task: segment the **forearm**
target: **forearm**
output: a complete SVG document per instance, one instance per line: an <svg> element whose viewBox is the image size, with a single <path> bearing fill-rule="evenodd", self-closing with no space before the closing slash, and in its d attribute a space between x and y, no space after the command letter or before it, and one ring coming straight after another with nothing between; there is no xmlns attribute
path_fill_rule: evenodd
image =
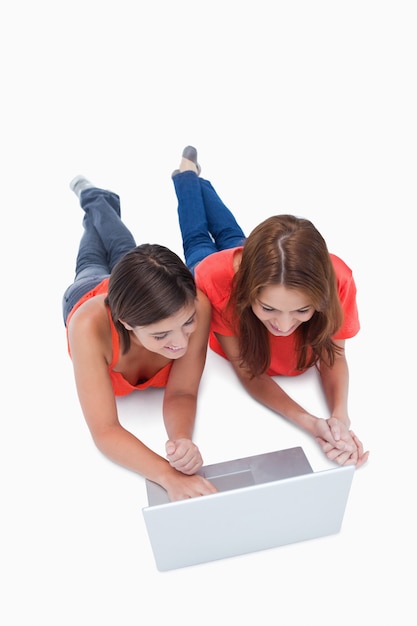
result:
<svg viewBox="0 0 417 626"><path fill-rule="evenodd" d="M168 439L173 440L177 440L183 438L188 439L192 439L195 421L197 402L197 397L193 394L170 394L166 393L164 397L163 408L163 417Z"/></svg>
<svg viewBox="0 0 417 626"><path fill-rule="evenodd" d="M170 462L152 451L132 434L121 427L112 426L102 431L94 437L96 445L108 458L121 465L140 474L163 487L168 493L170 500L177 500L216 492L215 487L208 481L199 475L185 475L196 473L190 469L189 473L183 469L174 467ZM202 462L198 457L197 462L197 469L201 466ZM191 452L192 458L195 456L193 446Z"/></svg>
<svg viewBox="0 0 417 626"><path fill-rule="evenodd" d="M326 454L332 459L337 457L339 462L344 462L350 458L354 446L350 435L346 427L342 427L339 418L334 420L319 418L309 413L287 395L283 389L271 378L263 376L257 378L250 382L242 381L251 395L257 400L305 430L324 446Z"/></svg>
<svg viewBox="0 0 417 626"><path fill-rule="evenodd" d="M161 483L162 477L172 472L172 469L166 459L154 452L132 434L120 425L115 425L92 433L93 439L98 449L108 458L114 462L147 478L156 482Z"/></svg>
<svg viewBox="0 0 417 626"><path fill-rule="evenodd" d="M244 387L254 399L291 421L311 434L315 436L315 429L317 418L310 414L300 405L291 398L270 376L263 375L251 379L239 377Z"/></svg>
<svg viewBox="0 0 417 626"><path fill-rule="evenodd" d="M349 374L347 362L344 357L338 357L331 368L322 363L319 368L322 385L324 393L331 417L335 417L341 421L347 426L350 427L350 420L348 414L348 400Z"/></svg>

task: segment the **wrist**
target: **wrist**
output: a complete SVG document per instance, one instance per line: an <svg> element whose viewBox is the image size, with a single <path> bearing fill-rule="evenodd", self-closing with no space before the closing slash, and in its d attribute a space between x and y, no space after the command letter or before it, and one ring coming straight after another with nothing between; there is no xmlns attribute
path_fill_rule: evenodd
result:
<svg viewBox="0 0 417 626"><path fill-rule="evenodd" d="M345 413L340 413L332 412L332 413L329 419L335 419L342 423L343 424L349 429L351 424L350 420L347 414Z"/></svg>
<svg viewBox="0 0 417 626"><path fill-rule="evenodd" d="M165 459L163 463L159 466L156 472L152 472L153 476L147 476L151 480L162 486L164 489L168 490L173 475L178 473L178 471L170 465L170 463Z"/></svg>
<svg viewBox="0 0 417 626"><path fill-rule="evenodd" d="M312 435L315 435L317 428L317 424L320 419L306 412L303 412L298 414L296 418L293 421L302 428Z"/></svg>

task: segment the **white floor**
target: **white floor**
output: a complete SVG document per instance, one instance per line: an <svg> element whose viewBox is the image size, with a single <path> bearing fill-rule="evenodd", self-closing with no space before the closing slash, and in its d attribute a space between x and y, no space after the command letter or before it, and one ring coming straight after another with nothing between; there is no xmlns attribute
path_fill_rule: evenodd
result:
<svg viewBox="0 0 417 626"><path fill-rule="evenodd" d="M1 622L6 625L138 625L146 617L148 623L250 624L257 623L351 625L409 626L416 624L413 565L415 557L415 371L415 266L413 226L416 201L416 25L411 2L224 2L73 2L67 5L40 0L1 7L2 92L1 123L3 228L2 261L2 309L3 401L0 463L2 468L0 569L2 579ZM97 452L86 429L76 396L61 317L61 295L72 278L82 214L67 184L78 172L121 194L123 215L139 242L160 242L182 253L171 174L186 144L197 146L203 170L248 232L269 214L290 212L312 218L333 251L354 268L363 330L347 345L351 371L350 410L353 427L371 452L370 462L355 475L342 532L337 536L165 573L156 570L140 509L146 504L145 480L110 463ZM208 463L301 444L316 471L327 463L311 439L250 399L239 386L228 364L210 352L202 384L195 437ZM160 415L162 392L150 390L119 402L121 421L162 454L165 438ZM314 375L309 373L299 379L282 382L300 402L318 414L325 415Z"/></svg>

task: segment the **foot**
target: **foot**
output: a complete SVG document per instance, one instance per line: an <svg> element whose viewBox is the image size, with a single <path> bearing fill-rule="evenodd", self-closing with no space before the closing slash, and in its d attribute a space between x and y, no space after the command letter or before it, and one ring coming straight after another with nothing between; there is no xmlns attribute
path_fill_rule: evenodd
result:
<svg viewBox="0 0 417 626"><path fill-rule="evenodd" d="M200 175L201 171L201 168L198 162L197 151L195 147L191 146L188 146L183 149L182 158L180 166L180 172L189 170L196 171L197 175Z"/></svg>
<svg viewBox="0 0 417 626"><path fill-rule="evenodd" d="M172 177L180 173L187 171L193 171L199 176L201 172L201 168L198 162L197 157L197 150L192 146L187 146L183 151L179 169L175 170L172 174Z"/></svg>
<svg viewBox="0 0 417 626"><path fill-rule="evenodd" d="M69 185L71 190L76 194L79 199L80 197L81 192L85 189L94 187L94 185L87 179L83 176L79 175L72 179Z"/></svg>

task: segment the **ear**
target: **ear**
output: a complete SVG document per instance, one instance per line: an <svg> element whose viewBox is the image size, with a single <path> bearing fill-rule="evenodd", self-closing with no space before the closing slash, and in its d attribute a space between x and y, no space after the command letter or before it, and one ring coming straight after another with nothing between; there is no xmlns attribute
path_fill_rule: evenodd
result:
<svg viewBox="0 0 417 626"><path fill-rule="evenodd" d="M133 330L133 327L128 324L122 320L121 319L117 320L124 326L126 330L130 331Z"/></svg>

